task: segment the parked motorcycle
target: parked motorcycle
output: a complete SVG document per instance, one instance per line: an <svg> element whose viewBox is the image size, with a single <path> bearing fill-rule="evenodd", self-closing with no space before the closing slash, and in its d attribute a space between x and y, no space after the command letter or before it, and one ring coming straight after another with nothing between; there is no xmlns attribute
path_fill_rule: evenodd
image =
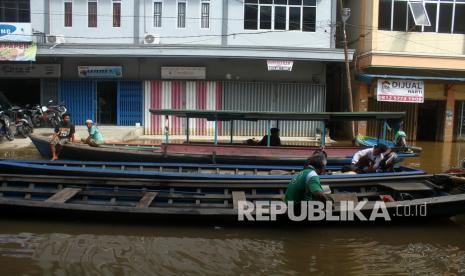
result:
<svg viewBox="0 0 465 276"><path fill-rule="evenodd" d="M25 114L26 114L30 117L33 127L39 127L45 125L45 123L43 119L43 114L41 106L38 104L32 106L28 104L25 108Z"/></svg>
<svg viewBox="0 0 465 276"><path fill-rule="evenodd" d="M6 138L7 140L12 141L14 140L14 133L11 127L11 122L9 117L2 108L0 105L0 139Z"/></svg>
<svg viewBox="0 0 465 276"><path fill-rule="evenodd" d="M33 125L30 117L21 110L21 112L18 112L16 118L15 127L16 125L16 131L15 135L20 136L27 138L32 132L33 134Z"/></svg>
<svg viewBox="0 0 465 276"><path fill-rule="evenodd" d="M49 101L50 105L44 106L41 107L43 115L43 121L50 125L54 127L58 126L62 120L62 116L67 112L67 108L65 107L64 103L61 103L57 105L52 105L50 104L54 101L51 100Z"/></svg>

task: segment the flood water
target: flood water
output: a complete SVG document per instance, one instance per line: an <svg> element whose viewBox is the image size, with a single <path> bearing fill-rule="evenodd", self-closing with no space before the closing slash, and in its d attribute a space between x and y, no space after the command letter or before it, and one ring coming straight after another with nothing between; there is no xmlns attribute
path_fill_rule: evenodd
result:
<svg viewBox="0 0 465 276"><path fill-rule="evenodd" d="M155 222L131 224L117 223L100 223L84 221L51 221L46 218L24 219L0 218L0 275L164 275L181 274L214 275L222 274L227 275L247 274L256 275L298 275L302 274L329 275L360 275L465 275L465 217L461 216L452 219L419 224L330 226L254 227L236 227L220 225L176 226L159 224ZM407 160L404 164L424 169L431 173L440 172L458 165L465 156L465 144L455 143L448 144L427 142L416 144L424 149L421 157ZM3 157L16 158L39 158L33 147L11 152L2 151Z"/></svg>

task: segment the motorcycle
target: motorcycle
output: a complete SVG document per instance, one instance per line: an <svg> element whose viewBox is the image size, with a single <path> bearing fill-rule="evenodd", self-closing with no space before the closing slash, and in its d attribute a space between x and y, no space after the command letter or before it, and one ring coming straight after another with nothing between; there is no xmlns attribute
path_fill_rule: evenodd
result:
<svg viewBox="0 0 465 276"><path fill-rule="evenodd" d="M25 109L25 114L30 117L33 127L39 127L43 125L45 125L45 123L43 120L43 113L40 105L37 104L37 105L32 106L28 104Z"/></svg>
<svg viewBox="0 0 465 276"><path fill-rule="evenodd" d="M15 135L20 136L24 137L22 138L27 138L32 132L33 134L33 124L30 117L26 114L24 114L21 109L21 111L17 113L15 125L16 127L16 131Z"/></svg>
<svg viewBox="0 0 465 276"><path fill-rule="evenodd" d="M43 115L43 119L47 124L53 126L51 127L56 127L60 124L62 120L62 116L67 112L67 108L65 107L64 103L61 103L57 105L51 105L42 106L41 108ZM53 100L49 100L50 105L54 101Z"/></svg>
<svg viewBox="0 0 465 276"><path fill-rule="evenodd" d="M10 141L13 141L15 137L14 138L14 133L11 127L10 119L0 105L0 139L5 138Z"/></svg>

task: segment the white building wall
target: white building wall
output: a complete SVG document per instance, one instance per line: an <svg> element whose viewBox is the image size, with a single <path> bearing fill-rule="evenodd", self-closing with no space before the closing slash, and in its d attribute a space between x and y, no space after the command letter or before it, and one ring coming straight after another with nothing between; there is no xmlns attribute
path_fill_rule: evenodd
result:
<svg viewBox="0 0 465 276"><path fill-rule="evenodd" d="M112 27L113 14L112 7L112 0L98 0L98 22L96 28L88 28L88 21L87 0L73 0L73 27L64 27L64 0L31 0L31 19L34 30L48 34L65 36L66 43L138 44L143 45L143 38L145 34L160 35L160 44L226 45L234 46L304 47L309 48L330 48L333 39L332 30L332 13L334 9L336 0L317 0L316 17L316 32L291 31L263 33L263 30L244 30L244 1L232 0L227 1L217 0L210 0L210 28L202 29L200 25L201 19L201 0L186 0L186 28L177 28L177 0L160 0L163 6L162 15L162 28L154 27L153 2L159 0L121 0L122 8L121 27ZM222 14L225 10L228 17L225 22ZM49 5L51 14L49 19L46 13ZM227 7L223 7L224 2L228 2Z"/></svg>

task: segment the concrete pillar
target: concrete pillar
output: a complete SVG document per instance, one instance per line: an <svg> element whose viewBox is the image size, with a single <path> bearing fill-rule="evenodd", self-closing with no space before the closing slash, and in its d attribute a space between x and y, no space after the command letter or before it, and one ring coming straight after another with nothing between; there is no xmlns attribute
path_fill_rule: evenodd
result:
<svg viewBox="0 0 465 276"><path fill-rule="evenodd" d="M444 133L444 142L452 142L453 140L454 133L453 132L454 127L453 122L454 122L455 100L455 90L453 89L453 85L447 84L446 83L446 88L445 90L447 98L446 103L446 112L445 116Z"/></svg>
<svg viewBox="0 0 465 276"><path fill-rule="evenodd" d="M370 87L367 83L363 82L359 82L358 85L355 102L355 112L364 112L368 111L368 96ZM362 135L366 135L367 133L367 122L365 121L359 121L357 124L356 134Z"/></svg>

